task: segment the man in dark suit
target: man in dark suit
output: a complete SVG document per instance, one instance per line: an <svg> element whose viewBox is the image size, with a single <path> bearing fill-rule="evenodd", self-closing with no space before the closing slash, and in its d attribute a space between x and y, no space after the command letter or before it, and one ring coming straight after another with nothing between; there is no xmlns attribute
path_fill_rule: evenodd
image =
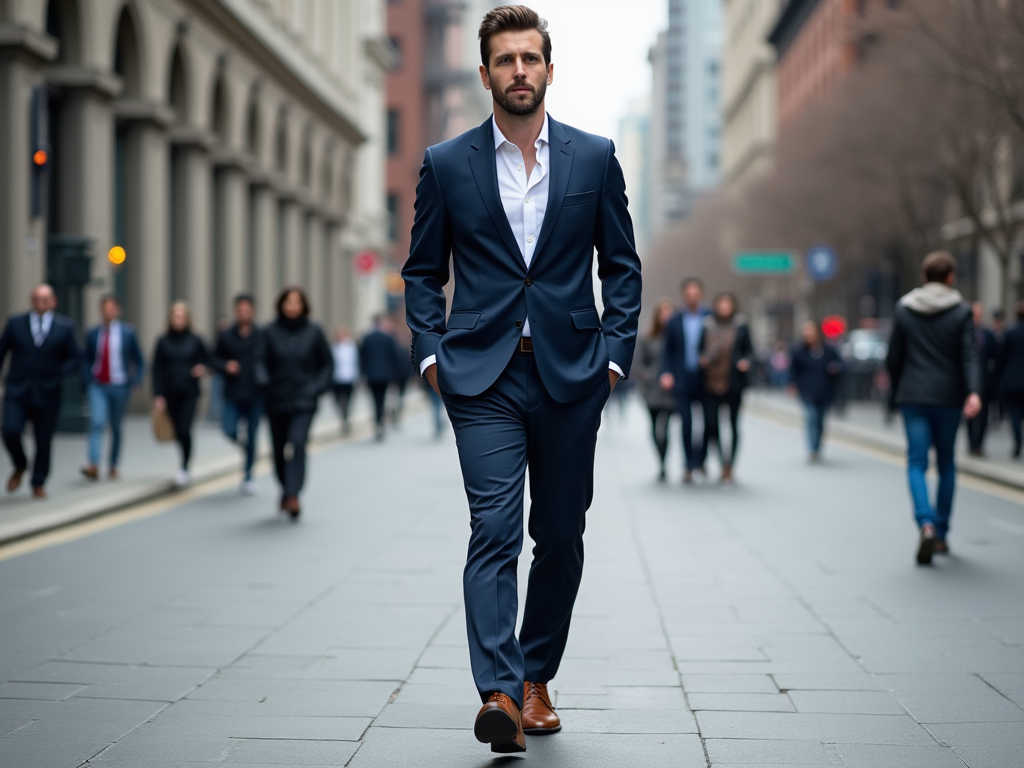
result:
<svg viewBox="0 0 1024 768"><path fill-rule="evenodd" d="M68 374L77 371L80 364L80 352L74 337L74 325L70 319L55 313L57 302L52 286L42 284L31 293L31 312L10 316L0 339L0 368L9 352L11 359L5 383L2 418L0 426L4 443L14 465L14 470L7 483L8 492L17 491L29 464L22 443L22 435L27 422L32 421L36 445L31 481L34 497L46 498L44 487L50 468L51 444L59 413L63 379Z"/></svg>
<svg viewBox="0 0 1024 768"><path fill-rule="evenodd" d="M546 688L559 666L582 573L585 514L592 501L595 447L602 409L618 377L627 375L635 347L641 292L641 277L621 171L611 142L556 122L544 111L544 94L553 77L546 23L525 6L502 6L487 13L480 29L482 83L493 95L494 113L481 127L427 150L418 188L410 254L403 272L413 361L444 400L455 432L471 515L471 536L463 581L472 670L483 705L475 722L475 736L498 753L525 751L525 733L553 733L561 728ZM535 543L521 631L517 639L517 561L522 548L524 483L527 466L531 477L529 531ZM604 306L603 316L595 306L592 271L595 248ZM447 323L443 287L449 280L449 260L455 268L455 290Z"/></svg>
<svg viewBox="0 0 1024 768"><path fill-rule="evenodd" d="M401 352L394 338L385 328L385 320L381 315L374 319L374 328L365 336L360 349L360 365L374 400L376 439L381 441L384 436L385 407L388 388L400 378L399 366L404 364Z"/></svg>
<svg viewBox="0 0 1024 768"><path fill-rule="evenodd" d="M990 405L995 392L996 378L999 353L999 345L994 332L984 326L984 305L980 302L975 302L972 306L972 313L982 375L981 410L975 418L968 420L969 450L971 456L984 457L984 443L990 416Z"/></svg>
<svg viewBox="0 0 1024 768"><path fill-rule="evenodd" d="M682 419L682 438L685 460L684 483L692 482L694 471L703 474L708 447L708 436L705 424L699 446L694 447L692 431L692 412L695 404L703 412L704 392L704 374L700 364L700 356L703 344L705 319L708 315L708 310L703 304L704 290L700 279L691 277L683 281L682 290L684 306L666 325L660 381L663 388L674 393Z"/></svg>
<svg viewBox="0 0 1024 768"><path fill-rule="evenodd" d="M101 298L100 307L102 322L87 332L82 370L83 380L87 389L90 408L90 428L88 444L88 463L81 471L85 478L96 481L99 477L99 466L104 432L109 421L112 436L109 459L109 478L117 479L122 433L122 421L132 389L142 384L144 373L143 357L134 327L120 321L121 305L115 296L107 295Z"/></svg>

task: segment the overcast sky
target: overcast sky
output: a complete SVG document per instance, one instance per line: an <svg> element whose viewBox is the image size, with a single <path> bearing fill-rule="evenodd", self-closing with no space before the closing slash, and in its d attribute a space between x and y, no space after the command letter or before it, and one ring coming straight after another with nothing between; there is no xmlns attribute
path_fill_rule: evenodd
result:
<svg viewBox="0 0 1024 768"><path fill-rule="evenodd" d="M629 101L650 93L651 69L646 57L659 32L667 26L667 0L526 0L540 15L548 20L553 49L552 60L555 65L555 81L548 91L547 108L553 117L580 129L618 140L618 121L626 113Z"/></svg>

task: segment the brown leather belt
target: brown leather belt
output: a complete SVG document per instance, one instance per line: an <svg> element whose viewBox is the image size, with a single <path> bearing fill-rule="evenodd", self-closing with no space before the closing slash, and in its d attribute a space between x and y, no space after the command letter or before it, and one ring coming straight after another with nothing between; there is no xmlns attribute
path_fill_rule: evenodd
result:
<svg viewBox="0 0 1024 768"><path fill-rule="evenodd" d="M533 354L533 343L531 337L521 337L520 340L518 350L520 353L529 354Z"/></svg>

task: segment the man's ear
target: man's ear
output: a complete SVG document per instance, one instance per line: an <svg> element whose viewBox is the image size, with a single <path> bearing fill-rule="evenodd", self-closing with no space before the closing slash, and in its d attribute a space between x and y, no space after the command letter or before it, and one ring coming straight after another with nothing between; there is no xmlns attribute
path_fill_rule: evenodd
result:
<svg viewBox="0 0 1024 768"><path fill-rule="evenodd" d="M480 64L479 71L480 75L482 84L485 90L491 90L491 85L488 71L486 67Z"/></svg>
<svg viewBox="0 0 1024 768"><path fill-rule="evenodd" d="M554 64L549 62L548 66L547 81L547 85L552 85L554 77Z"/></svg>

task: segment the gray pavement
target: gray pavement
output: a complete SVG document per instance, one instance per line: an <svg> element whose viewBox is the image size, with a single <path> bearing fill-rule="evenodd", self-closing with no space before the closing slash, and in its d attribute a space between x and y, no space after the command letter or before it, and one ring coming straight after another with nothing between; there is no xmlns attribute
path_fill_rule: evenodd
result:
<svg viewBox="0 0 1024 768"><path fill-rule="evenodd" d="M552 686L566 729L559 735L529 738L527 755L495 759L471 734L477 699L469 672L461 603L461 572L469 526L452 437L435 441L422 417L383 444L356 442L333 446L313 459L303 521L293 525L275 516L271 479L260 477L260 496L244 499L232 488L188 500L166 512L20 556L0 547L0 682L0 767L178 768L219 763L238 766L488 766L523 761L542 766L845 766L849 768L1010 768L1024 764L1024 493L975 480L959 491L949 556L927 569L913 565L915 535L900 465L882 454L832 446L824 466L808 467L796 429L746 416L737 486L657 484L642 411L631 405L625 415L609 413L598 447L597 498L588 520L586 569L566 658Z"/></svg>

